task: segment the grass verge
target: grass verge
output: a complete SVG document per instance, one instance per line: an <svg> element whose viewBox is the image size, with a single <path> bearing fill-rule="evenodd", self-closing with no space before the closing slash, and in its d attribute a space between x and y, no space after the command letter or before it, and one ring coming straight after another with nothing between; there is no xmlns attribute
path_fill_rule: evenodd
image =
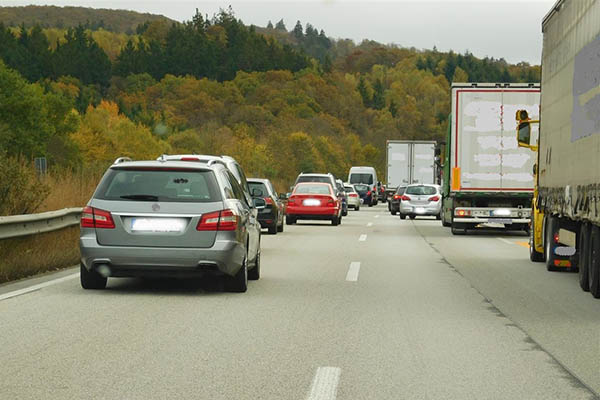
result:
<svg viewBox="0 0 600 400"><path fill-rule="evenodd" d="M0 283L11 281L50 271L57 270L79 264L80 254L78 245L80 230L79 225L58 231L19 238L0 240Z"/></svg>

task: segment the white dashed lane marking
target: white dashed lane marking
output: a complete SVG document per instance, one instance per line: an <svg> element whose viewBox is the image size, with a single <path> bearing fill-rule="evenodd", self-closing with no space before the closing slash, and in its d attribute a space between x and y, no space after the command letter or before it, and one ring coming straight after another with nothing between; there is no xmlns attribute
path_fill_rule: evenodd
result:
<svg viewBox="0 0 600 400"><path fill-rule="evenodd" d="M359 262L352 262L349 267L346 277L346 281L355 282L359 279L358 278L361 263Z"/></svg>
<svg viewBox="0 0 600 400"><path fill-rule="evenodd" d="M316 372L315 376L312 383L310 392L306 400L335 400L337 395L337 389L341 373L341 369L337 367L319 367Z"/></svg>

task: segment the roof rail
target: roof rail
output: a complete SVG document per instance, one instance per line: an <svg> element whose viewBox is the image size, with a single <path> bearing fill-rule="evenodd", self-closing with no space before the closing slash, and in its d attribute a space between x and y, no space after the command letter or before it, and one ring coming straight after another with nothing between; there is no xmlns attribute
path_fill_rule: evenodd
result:
<svg viewBox="0 0 600 400"><path fill-rule="evenodd" d="M134 161L129 157L118 157L113 163L113 165L119 164L123 162L129 162Z"/></svg>
<svg viewBox="0 0 600 400"><path fill-rule="evenodd" d="M216 163L219 163L223 165L226 165L225 162L219 159L212 159L208 161L207 166L211 166Z"/></svg>
<svg viewBox="0 0 600 400"><path fill-rule="evenodd" d="M157 158L157 161L164 162L168 161L167 160L167 158L168 154L162 154L161 156Z"/></svg>

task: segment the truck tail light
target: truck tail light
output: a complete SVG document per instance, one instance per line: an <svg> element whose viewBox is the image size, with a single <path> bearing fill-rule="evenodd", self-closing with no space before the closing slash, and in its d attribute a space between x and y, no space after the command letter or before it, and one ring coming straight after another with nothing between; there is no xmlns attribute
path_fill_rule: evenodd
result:
<svg viewBox="0 0 600 400"><path fill-rule="evenodd" d="M554 233L553 238L553 240L555 244L559 244L559 242L560 238L558 233Z"/></svg>
<svg viewBox="0 0 600 400"><path fill-rule="evenodd" d="M460 217L467 216L471 216L471 211L469 210L456 209L455 211L455 215Z"/></svg>
<svg viewBox="0 0 600 400"><path fill-rule="evenodd" d="M88 206L83 209L80 222L80 226L84 228L112 229L116 228L115 227L114 221L110 212Z"/></svg>
<svg viewBox="0 0 600 400"><path fill-rule="evenodd" d="M233 211L229 209L203 214L196 228L197 231L233 231L237 229L238 219L237 215L235 215Z"/></svg>

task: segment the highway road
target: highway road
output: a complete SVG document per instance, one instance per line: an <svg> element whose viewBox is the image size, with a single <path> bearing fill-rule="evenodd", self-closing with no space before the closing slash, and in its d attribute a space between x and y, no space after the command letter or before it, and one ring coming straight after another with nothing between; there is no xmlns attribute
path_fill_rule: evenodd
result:
<svg viewBox="0 0 600 400"><path fill-rule="evenodd" d="M110 279L106 291L85 291L81 289L74 269L0 287L0 399L271 399L595 399L600 391L600 303L579 289L576 274L546 272L544 265L529 262L523 234L487 233L454 237L435 220L399 220L381 206L350 213L340 226L307 222L285 227L285 233L262 238L262 279L251 282L247 294L222 293L215 281L188 282Z"/></svg>

